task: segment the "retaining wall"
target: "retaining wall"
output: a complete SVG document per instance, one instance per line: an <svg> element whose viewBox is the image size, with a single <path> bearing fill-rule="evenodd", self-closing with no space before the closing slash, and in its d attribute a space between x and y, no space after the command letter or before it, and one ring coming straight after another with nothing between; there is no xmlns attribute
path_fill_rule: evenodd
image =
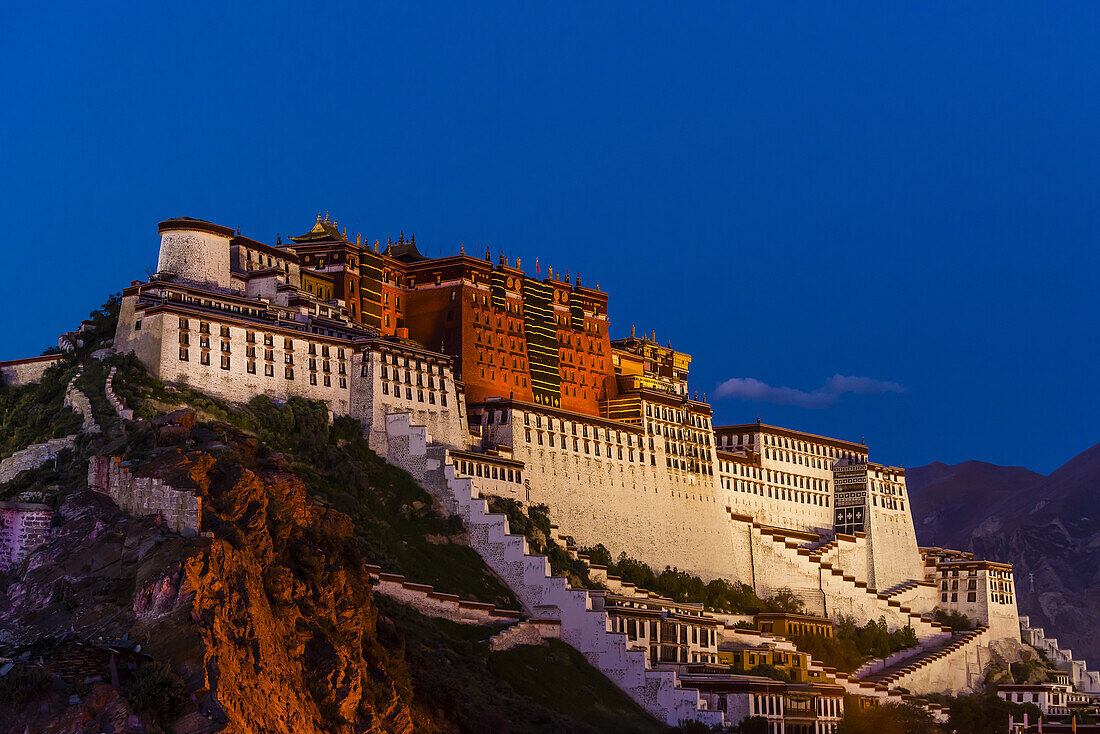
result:
<svg viewBox="0 0 1100 734"><path fill-rule="evenodd" d="M196 535L200 531L201 499L189 491L176 489L157 478L133 476L118 457L96 456L89 460L88 481L89 487L110 497L126 512L136 516L159 515L170 529L184 535Z"/></svg>

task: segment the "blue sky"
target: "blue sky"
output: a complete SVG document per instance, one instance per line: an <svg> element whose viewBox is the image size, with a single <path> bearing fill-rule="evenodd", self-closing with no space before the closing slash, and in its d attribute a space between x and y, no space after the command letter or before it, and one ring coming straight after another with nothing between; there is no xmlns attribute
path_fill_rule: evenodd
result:
<svg viewBox="0 0 1100 734"><path fill-rule="evenodd" d="M1100 5L1013 3L630 3L516 4L354 3L313 7L277 3L5 4L1 10L0 87L3 91L0 203L8 261L0 359L36 354L106 297L156 264L156 221L180 214L211 219L263 240L306 230L320 210L371 239L409 231L429 254L484 246L580 275L610 292L613 334L626 335L632 323L693 354L693 387L709 393L721 422L766 421L869 443L873 459L909 466L974 458L1048 471L1097 441L1098 234Z"/></svg>

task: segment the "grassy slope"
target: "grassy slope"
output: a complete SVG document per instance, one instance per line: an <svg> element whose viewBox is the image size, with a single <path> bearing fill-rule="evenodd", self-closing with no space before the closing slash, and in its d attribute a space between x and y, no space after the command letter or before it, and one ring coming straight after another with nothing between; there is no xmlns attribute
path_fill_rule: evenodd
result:
<svg viewBox="0 0 1100 734"><path fill-rule="evenodd" d="M255 434L272 449L286 453L292 469L319 499L352 517L363 556L387 571L404 574L412 581L434 585L438 590L510 608L520 608L513 595L490 571L478 554L464 543L461 524L456 518L445 518L431 506L431 497L406 473L390 465L368 448L360 432L359 422L342 416L330 426L323 403L295 399L279 407L267 398L256 398L246 406L233 406L190 389L170 387L150 377L134 358L113 356L108 362L119 367L115 380L116 390L137 415L149 417L182 406L195 407L200 419L224 421Z"/></svg>
<svg viewBox="0 0 1100 734"><path fill-rule="evenodd" d="M48 369L39 383L13 388L0 384L0 460L29 445L79 432L82 420L77 413L63 404L66 387L76 368L67 361Z"/></svg>
<svg viewBox="0 0 1100 734"><path fill-rule="evenodd" d="M666 731L665 727L652 719L606 678L588 664L577 650L555 640L549 646L520 646L504 652L489 652L487 640L497 629L486 627L473 627L425 617L407 607L376 596L381 615L380 635L387 646L402 646L420 703L458 723L460 731L481 734L525 733L546 734L644 733Z"/></svg>
<svg viewBox="0 0 1100 734"><path fill-rule="evenodd" d="M145 461L155 443L149 422L119 422L101 397L108 367L118 366L114 389L140 418L151 418L182 406L195 407L200 421L224 421L254 434L266 445L287 455L292 467L318 498L353 517L362 554L385 568L449 592L513 608L519 605L504 585L493 576L477 553L461 542L461 525L433 511L429 495L408 476L369 450L359 434L357 422L338 418L331 427L320 405L299 400L280 407L266 400L234 407L190 389L167 386L151 377L133 357L112 356L103 364L88 357L113 334L118 302L114 299L91 316L97 328L76 357L86 366L82 385L105 432L80 439L76 452L66 452L58 471L51 466L25 474L4 489L8 492L58 485L63 492L83 488L88 454L107 453ZM427 617L382 596L374 597L380 613L379 640L396 655L406 658L418 705L441 715L435 720L449 723L462 734L657 732L666 730L586 662L577 651L562 643L490 653L487 641L499 628L461 625ZM52 425L65 418L59 400L39 405L38 418Z"/></svg>

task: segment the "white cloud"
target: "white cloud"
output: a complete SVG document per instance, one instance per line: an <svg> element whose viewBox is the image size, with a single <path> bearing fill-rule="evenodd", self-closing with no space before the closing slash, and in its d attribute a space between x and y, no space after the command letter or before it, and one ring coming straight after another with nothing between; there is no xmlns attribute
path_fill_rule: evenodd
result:
<svg viewBox="0 0 1100 734"><path fill-rule="evenodd" d="M822 387L809 391L800 390L795 388L772 386L754 378L731 378L719 384L714 396L719 399L728 398L739 399L810 408L824 408L835 404L841 396L847 393L866 395L890 393L905 393L907 388L897 383L878 380L866 377L848 376L837 374L827 379Z"/></svg>

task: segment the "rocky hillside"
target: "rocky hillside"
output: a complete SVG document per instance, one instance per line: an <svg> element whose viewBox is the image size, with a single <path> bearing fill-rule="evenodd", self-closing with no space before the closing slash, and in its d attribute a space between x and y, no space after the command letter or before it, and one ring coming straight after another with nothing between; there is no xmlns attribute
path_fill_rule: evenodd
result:
<svg viewBox="0 0 1100 734"><path fill-rule="evenodd" d="M1085 657L1093 668L1100 665L1100 641L1093 632L1100 627L1100 505L1100 444L1078 455L1047 477L1019 467L1003 467L973 461L951 466L936 463L906 471L919 543L929 545L944 545L973 551L977 557L1005 560L1014 564L1019 611L1076 654Z"/></svg>
<svg viewBox="0 0 1100 734"><path fill-rule="evenodd" d="M923 545L959 548L966 548L977 524L971 521L983 519L986 513L1006 498L1040 480L1043 476L1022 467L1005 467L973 460L954 465L947 465L940 462L905 470L919 542Z"/></svg>
<svg viewBox="0 0 1100 734"><path fill-rule="evenodd" d="M193 447L164 449L131 467L137 473L160 476L205 498L203 523L213 537L184 538L163 528L153 517L126 517L107 497L87 489L72 490L60 502L56 532L50 542L29 558L25 570L0 596L0 624L8 634L7 645L16 651L75 629L83 644L123 648L168 663L184 684L190 698L162 712L161 722L179 731L408 732L424 727L425 717L415 715L405 669L376 642L376 617L362 560L350 545L351 520L344 514L315 506L304 486L278 458L257 459L258 442L228 426L194 427L194 413L183 412L171 427L179 438L201 432ZM123 667L112 686L109 670L97 699L130 698L138 671ZM107 717L120 731L131 708L122 700ZM52 730L30 706L25 709L42 731ZM103 711L64 712L99 720ZM202 439L217 431L217 442Z"/></svg>
<svg viewBox="0 0 1100 734"><path fill-rule="evenodd" d="M567 645L490 652L488 640L500 627L455 624L433 619L373 593L366 569L368 562L470 599L516 608L516 600L467 544L461 521L441 515L409 476L388 465L366 447L357 420L330 418L323 404L297 400L281 406L261 398L246 406L230 406L185 388L173 388L152 380L132 358L91 359L92 344L67 362L65 369L84 368L78 384L88 394L102 432L84 435L57 460L0 485L0 500L34 498L56 511L48 540L0 581L0 730L50 734L76 731L271 732L480 732L656 732L663 729ZM119 456L131 476L155 478L202 499L201 534L187 538L153 516L133 517L88 484L92 456ZM120 421L103 395L105 375L114 366L114 385L139 420Z"/></svg>

